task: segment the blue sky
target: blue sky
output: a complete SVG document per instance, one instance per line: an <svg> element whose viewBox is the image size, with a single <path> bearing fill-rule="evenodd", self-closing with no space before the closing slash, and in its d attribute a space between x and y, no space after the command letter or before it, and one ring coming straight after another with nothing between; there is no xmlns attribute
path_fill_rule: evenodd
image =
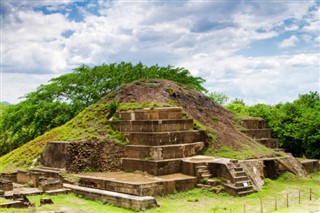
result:
<svg viewBox="0 0 320 213"><path fill-rule="evenodd" d="M16 1L2 0L0 9L1 21L1 91L0 100L12 103L20 102L18 98L44 84L51 78L70 72L74 68L82 64L95 65L125 61L136 63L140 61L147 65L159 64L185 67L194 75L203 77L206 81L205 87L211 92L215 91L227 94L231 99L238 98L242 99L248 104L262 103L271 104L295 100L302 93L320 90L320 18L319 1L278 0L270 1L238 1L234 0L224 1L209 0L205 1L110 1L59 1L55 0L45 1Z"/></svg>

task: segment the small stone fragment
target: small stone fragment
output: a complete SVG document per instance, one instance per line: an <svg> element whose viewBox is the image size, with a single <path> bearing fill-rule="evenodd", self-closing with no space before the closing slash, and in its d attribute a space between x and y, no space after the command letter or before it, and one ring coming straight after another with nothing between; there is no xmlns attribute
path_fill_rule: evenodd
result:
<svg viewBox="0 0 320 213"><path fill-rule="evenodd" d="M52 200L53 199L47 198L41 198L40 202L40 206L48 204L54 204Z"/></svg>

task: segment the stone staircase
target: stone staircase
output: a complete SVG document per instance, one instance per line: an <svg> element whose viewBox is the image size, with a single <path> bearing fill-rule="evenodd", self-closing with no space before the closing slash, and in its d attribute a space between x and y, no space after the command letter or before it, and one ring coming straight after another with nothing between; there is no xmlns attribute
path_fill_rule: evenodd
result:
<svg viewBox="0 0 320 213"><path fill-rule="evenodd" d="M199 182L206 182L209 178L213 177L212 176L207 165L207 164L204 163L201 165L196 166L196 172Z"/></svg>
<svg viewBox="0 0 320 213"><path fill-rule="evenodd" d="M252 183L248 176L238 162L238 160L230 160L230 164L227 164L227 167L231 175L231 180L230 180L226 183L223 184L226 191L231 194L241 196L247 195L252 193L255 192L254 187L253 189Z"/></svg>
<svg viewBox="0 0 320 213"><path fill-rule="evenodd" d="M193 119L184 119L181 107L166 107L162 108L146 109L123 111L116 112L116 116L121 119L118 121L112 121L113 128L125 134L129 141L129 145L126 146L126 152L127 158L122 158L122 163L124 171L143 171L156 176L172 174L181 172L181 159L199 154L200 154L205 145L205 133L201 131L193 130Z"/></svg>
<svg viewBox="0 0 320 213"><path fill-rule="evenodd" d="M275 149L277 151L284 151L281 149L279 149L278 144L278 139L274 138L272 138L272 130L268 128L266 128L266 121L260 118L246 118L241 120L241 125L244 129L241 130L241 131L254 139L258 142L264 145L269 148Z"/></svg>

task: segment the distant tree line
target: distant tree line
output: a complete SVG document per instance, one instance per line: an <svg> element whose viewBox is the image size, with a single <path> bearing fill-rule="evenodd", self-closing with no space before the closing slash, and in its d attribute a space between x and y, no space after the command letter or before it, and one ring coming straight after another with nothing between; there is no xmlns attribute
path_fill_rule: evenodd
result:
<svg viewBox="0 0 320 213"><path fill-rule="evenodd" d="M236 113L240 117L252 116L253 117L260 117L266 120L268 127L272 129L274 137L279 139L280 146L297 157L320 158L320 97L318 92L310 92L307 94L301 94L298 99L294 100L293 102L281 103L272 106L264 104L258 104L251 106L246 106L242 100L238 99L226 105L226 108Z"/></svg>
<svg viewBox="0 0 320 213"><path fill-rule="evenodd" d="M136 64L121 62L122 63L104 64L97 66L91 67L83 65L75 69L70 73L51 79L48 84L39 86L36 90L25 95L20 103L0 108L2 115L0 119L0 156L5 154L35 138L41 135L52 128L60 126L68 121L88 106L100 100L103 96L125 84L138 80L149 79L168 79L188 86L200 92L206 92L206 90L202 85L205 81L203 78L192 76L188 70L171 66L162 67L157 65L151 66L146 66L141 63Z"/></svg>

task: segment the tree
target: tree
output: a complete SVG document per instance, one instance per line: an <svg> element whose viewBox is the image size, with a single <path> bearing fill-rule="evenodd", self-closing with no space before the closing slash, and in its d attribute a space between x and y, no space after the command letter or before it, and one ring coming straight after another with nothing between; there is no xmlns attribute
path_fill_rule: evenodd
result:
<svg viewBox="0 0 320 213"><path fill-rule="evenodd" d="M212 101L221 105L225 105L227 102L229 98L228 97L226 94L218 92L212 92L208 94L208 96Z"/></svg>
<svg viewBox="0 0 320 213"><path fill-rule="evenodd" d="M171 66L163 67L156 65L148 67L140 63L135 65L122 62L118 64L103 64L99 66L90 67L85 65L76 68L70 73L51 79L47 85L42 85L35 91L28 93L23 97L25 100L15 105L7 106L3 112L2 118L0 121L0 156L27 142L55 127L62 125L80 112L86 107L98 101L103 96L125 84L138 80L145 79L167 79L189 86L194 89L201 92L206 92L206 90L202 85L205 81L203 78L192 76L188 70Z"/></svg>
<svg viewBox="0 0 320 213"><path fill-rule="evenodd" d="M307 94L300 94L298 99L292 102L280 103L274 106L271 106L263 104L258 104L249 107L244 104L243 101L234 101L226 106L228 109L236 113L241 117L247 116L258 117L265 119L267 123L267 127L271 128L273 137L278 138L280 146L297 157L305 156L309 158L320 158L320 97L318 92L311 92Z"/></svg>

